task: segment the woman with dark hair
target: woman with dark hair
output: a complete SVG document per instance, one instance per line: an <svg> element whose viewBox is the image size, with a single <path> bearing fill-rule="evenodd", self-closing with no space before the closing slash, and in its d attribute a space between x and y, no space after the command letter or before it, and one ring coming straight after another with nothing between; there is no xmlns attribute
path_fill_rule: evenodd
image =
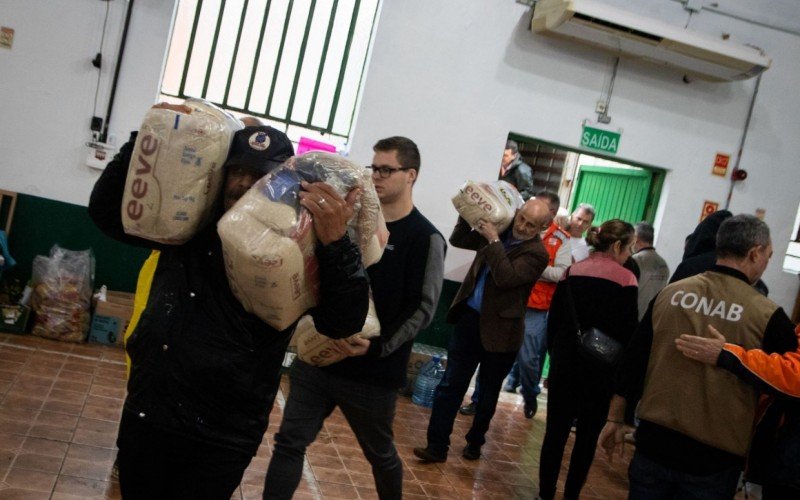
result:
<svg viewBox="0 0 800 500"><path fill-rule="evenodd" d="M549 377L546 429L540 457L540 499L552 499L555 495L557 481L567 439L574 420L576 424L576 436L565 486L564 499L578 498L593 460L598 437L605 423L612 392L612 378L615 367L586 357L579 352L576 322L584 331L592 326L626 346L637 325L637 282L635 276L622 265L631 255L635 237L633 225L615 218L590 229L586 241L594 248L590 257L571 266L557 286L548 317L548 348L551 358Z"/></svg>

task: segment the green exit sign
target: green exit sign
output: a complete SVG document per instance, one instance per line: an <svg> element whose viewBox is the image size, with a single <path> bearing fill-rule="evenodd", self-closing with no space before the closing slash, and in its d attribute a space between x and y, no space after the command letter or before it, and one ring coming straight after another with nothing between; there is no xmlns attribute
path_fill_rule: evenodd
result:
<svg viewBox="0 0 800 500"><path fill-rule="evenodd" d="M621 136L621 133L601 129L585 125L584 124L580 145L586 148L616 155Z"/></svg>

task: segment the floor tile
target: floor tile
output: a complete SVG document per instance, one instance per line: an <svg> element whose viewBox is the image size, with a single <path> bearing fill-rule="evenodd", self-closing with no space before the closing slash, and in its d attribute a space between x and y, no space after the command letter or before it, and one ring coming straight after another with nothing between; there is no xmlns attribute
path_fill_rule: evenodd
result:
<svg viewBox="0 0 800 500"><path fill-rule="evenodd" d="M0 500L51 498L59 500L120 499L119 485L110 476L116 454L115 443L126 387L124 356L122 349L90 344L66 344L42 338L0 334ZM464 437L472 422L471 417L457 416L447 463L423 464L413 454L413 447L424 445L430 410L414 405L405 395L398 398L394 430L398 453L403 465L403 498L412 500L429 498L506 500L535 497L538 492L538 466L546 412L545 397L540 398L540 410L533 420L524 419L520 394L502 393L480 460L472 461L461 458ZM343 414L337 409L326 421L316 441L308 447L303 476L293 499L377 499L371 468ZM259 500L289 387L285 375L261 445L231 499ZM581 496L588 499L624 499L627 495L627 466L632 454L630 447L621 461L610 464L600 454L596 458ZM561 495L574 435L569 436L558 486Z"/></svg>
<svg viewBox="0 0 800 500"><path fill-rule="evenodd" d="M117 499L121 498L118 485L114 482L96 480L63 475L59 477L54 489L53 498L55 500L59 499L70 500L80 498L87 499L92 498L113 499Z"/></svg>
<svg viewBox="0 0 800 500"><path fill-rule="evenodd" d="M63 457L56 457L22 452L17 455L13 465L14 468L19 468L51 473L59 473L63 461Z"/></svg>
<svg viewBox="0 0 800 500"><path fill-rule="evenodd" d="M26 489L39 492L51 492L55 483L57 478L57 474L13 467L7 471L5 482L9 487Z"/></svg>

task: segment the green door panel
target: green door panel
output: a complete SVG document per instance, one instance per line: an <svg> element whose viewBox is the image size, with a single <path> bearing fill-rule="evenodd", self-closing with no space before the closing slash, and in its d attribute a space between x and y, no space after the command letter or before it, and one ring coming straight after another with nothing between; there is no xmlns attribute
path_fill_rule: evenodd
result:
<svg viewBox="0 0 800 500"><path fill-rule="evenodd" d="M581 166L579 171L576 189L571 201L571 211L580 203L590 203L595 207L596 215L593 224L598 225L610 219L618 218L633 223L643 220L648 213L648 199L650 195L653 174L646 170L638 168L620 168L589 166Z"/></svg>

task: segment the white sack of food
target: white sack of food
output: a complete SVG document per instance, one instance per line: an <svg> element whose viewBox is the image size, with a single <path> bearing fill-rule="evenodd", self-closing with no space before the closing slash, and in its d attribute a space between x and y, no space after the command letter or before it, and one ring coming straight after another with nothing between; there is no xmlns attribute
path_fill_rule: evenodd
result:
<svg viewBox="0 0 800 500"><path fill-rule="evenodd" d="M140 128L131 157L122 204L122 220L125 233L165 244L183 244L208 222L210 213L222 187L224 176L223 165L227 157L234 133L242 127L238 119L210 103L197 99L189 99L184 103L192 112L185 113L168 109L152 108L148 111Z"/></svg>
<svg viewBox="0 0 800 500"><path fill-rule="evenodd" d="M467 181L451 200L459 215L463 218L474 228L480 219L484 219L493 223L499 232L506 230L512 222L516 212L524 203L521 196L515 187L507 182L500 180L493 183Z"/></svg>
<svg viewBox="0 0 800 500"><path fill-rule="evenodd" d="M377 217L377 223L375 231L370 237L366 243L362 243L360 247L362 254L362 260L366 268L378 262L381 258L384 250L388 242L389 234L382 212L379 207Z"/></svg>
<svg viewBox="0 0 800 500"><path fill-rule="evenodd" d="M247 311L254 313L275 329L285 330L319 301L319 281L318 264L315 254L317 242L311 214L299 204L300 181L304 180L309 182L326 181L343 197L354 187L361 187L362 193L356 204L354 215L347 225L350 238L360 246L365 266L380 259L388 234L371 178L365 175L363 168L338 155L319 152L312 152L291 159L259 180L220 220L217 227L222 241L228 279L233 292Z"/></svg>
<svg viewBox="0 0 800 500"><path fill-rule="evenodd" d="M312 317L307 315L301 318L296 328L292 342L296 345L297 355L299 359L314 366L322 367L340 361L346 357L333 348L333 339L323 335L316 331ZM348 338L358 337L368 339L380 336L380 325L372 299L370 299L367 317L362 331Z"/></svg>

